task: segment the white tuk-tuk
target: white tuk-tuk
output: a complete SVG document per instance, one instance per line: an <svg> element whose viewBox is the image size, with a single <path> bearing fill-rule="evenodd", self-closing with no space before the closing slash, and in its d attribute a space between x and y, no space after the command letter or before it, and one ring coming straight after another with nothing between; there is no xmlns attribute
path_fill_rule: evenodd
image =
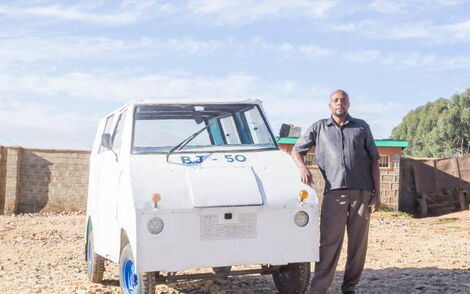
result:
<svg viewBox="0 0 470 294"><path fill-rule="evenodd" d="M259 100L220 102L174 100L165 102L147 101L131 102L104 118L100 121L91 156L87 210L86 253L88 277L93 282L102 282L105 259L119 264L120 285L123 293L130 294L155 293L155 284L186 279L195 279L252 274L271 274L280 293L304 293L308 287L310 275L310 262L318 260L319 234L317 197L313 189L301 183L298 170L287 152L280 151ZM206 268L211 270L201 274L190 274L187 269ZM237 270L234 266L255 265Z"/></svg>

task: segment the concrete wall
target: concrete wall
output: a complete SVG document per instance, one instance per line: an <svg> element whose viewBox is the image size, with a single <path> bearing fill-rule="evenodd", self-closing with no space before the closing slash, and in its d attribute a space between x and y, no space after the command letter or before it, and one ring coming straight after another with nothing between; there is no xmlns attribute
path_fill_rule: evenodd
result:
<svg viewBox="0 0 470 294"><path fill-rule="evenodd" d="M440 204L450 203L456 200L453 193L462 189L470 197L470 156L456 158L415 159L409 158L402 158L401 163L400 197L399 210L417 214L417 199L427 194L430 198L432 194L432 204ZM445 204L441 209L434 209L436 213L443 212L455 211L456 207L450 205L446 208Z"/></svg>
<svg viewBox="0 0 470 294"><path fill-rule="evenodd" d="M2 147L0 151L0 214L39 212L75 211L85 209L88 184L89 152L77 150L37 149L32 149L17 147ZM4 176L2 177L2 169Z"/></svg>

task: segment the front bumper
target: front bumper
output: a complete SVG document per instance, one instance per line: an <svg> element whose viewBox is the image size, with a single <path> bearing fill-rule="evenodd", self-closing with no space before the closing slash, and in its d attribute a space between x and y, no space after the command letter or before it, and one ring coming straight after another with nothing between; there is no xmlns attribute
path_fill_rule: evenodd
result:
<svg viewBox="0 0 470 294"><path fill-rule="evenodd" d="M197 268L237 265L268 264L277 265L298 262L319 261L319 220L317 206L305 204L295 208L268 208L261 206L239 207L198 208L182 210L141 212L137 216L137 231L136 254L137 269L142 272L159 271L174 272ZM160 234L152 235L147 229L147 223L153 217L160 217L164 222L164 229ZM298 227L294 222L294 214L300 210L306 211L309 216L309 223L304 227Z"/></svg>

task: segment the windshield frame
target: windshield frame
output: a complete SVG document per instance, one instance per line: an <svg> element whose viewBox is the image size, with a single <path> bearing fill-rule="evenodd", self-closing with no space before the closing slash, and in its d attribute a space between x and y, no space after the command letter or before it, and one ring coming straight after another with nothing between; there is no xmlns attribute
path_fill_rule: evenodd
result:
<svg viewBox="0 0 470 294"><path fill-rule="evenodd" d="M243 148L229 148L228 146L240 146L233 144L223 146L227 146L227 150L221 146L217 146L225 149L223 150L206 150L215 146L217 145L208 145L200 148L183 150L183 149L172 152L172 154L181 153L181 154L194 153L213 153L236 152L251 152L262 151L279 150L279 146L265 115L264 111L263 111L259 104L255 103L226 103L229 104L243 104L252 105L256 107L268 131L270 136L273 143L273 147ZM132 122L131 145L131 155L161 154L167 154L169 150L163 151L139 152L135 152L134 147L135 133L136 113L139 106L148 105L150 106L155 105L191 105L196 106L213 105L217 105L217 103L166 103L162 104L154 103L143 103L141 104L135 104L133 108ZM246 147L252 144L245 144ZM252 145L255 146L260 146L258 145Z"/></svg>

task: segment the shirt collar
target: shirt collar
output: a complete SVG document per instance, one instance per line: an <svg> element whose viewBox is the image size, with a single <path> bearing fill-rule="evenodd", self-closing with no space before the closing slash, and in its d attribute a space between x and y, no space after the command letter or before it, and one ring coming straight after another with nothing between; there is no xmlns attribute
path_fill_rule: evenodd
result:
<svg viewBox="0 0 470 294"><path fill-rule="evenodd" d="M346 120L344 124L345 125L349 124L350 123L354 123L354 119L348 114L346 118ZM335 125L336 125L336 123L332 117L331 115L327 120L327 124L328 126Z"/></svg>

